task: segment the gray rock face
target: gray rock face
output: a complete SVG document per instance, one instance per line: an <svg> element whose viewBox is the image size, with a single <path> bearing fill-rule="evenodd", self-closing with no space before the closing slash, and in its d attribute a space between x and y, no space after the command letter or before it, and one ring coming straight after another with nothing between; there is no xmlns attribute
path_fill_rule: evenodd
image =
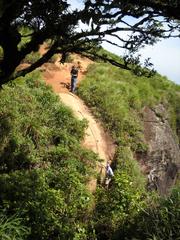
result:
<svg viewBox="0 0 180 240"><path fill-rule="evenodd" d="M145 140L148 146L148 151L144 154L138 154L138 158L146 174L148 174L148 188L152 189L156 188L162 196L168 194L168 190L173 186L176 180L177 175L180 164L180 150L177 136L173 132L169 124L168 119L167 112L163 105L159 105L152 109L148 108L150 107L145 107L143 110L144 132Z"/></svg>

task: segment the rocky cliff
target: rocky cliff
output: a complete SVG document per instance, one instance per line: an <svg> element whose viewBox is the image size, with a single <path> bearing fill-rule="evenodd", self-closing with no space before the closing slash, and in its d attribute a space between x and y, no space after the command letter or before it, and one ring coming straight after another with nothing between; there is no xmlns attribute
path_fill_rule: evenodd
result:
<svg viewBox="0 0 180 240"><path fill-rule="evenodd" d="M146 153L140 154L137 155L138 159L143 167L144 170L147 175L148 181L148 188L153 189L157 189L162 196L168 194L169 189L173 186L177 178L179 166L180 166L180 152L179 141L177 136L172 130L169 123L168 119L168 115L166 110L162 104L160 104L152 109L146 106L143 110L144 133L146 144L147 142L148 149Z"/></svg>

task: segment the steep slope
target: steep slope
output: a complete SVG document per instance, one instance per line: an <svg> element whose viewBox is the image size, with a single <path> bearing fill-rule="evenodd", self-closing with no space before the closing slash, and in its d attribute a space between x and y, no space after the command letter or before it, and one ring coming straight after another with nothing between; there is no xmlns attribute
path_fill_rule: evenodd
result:
<svg viewBox="0 0 180 240"><path fill-rule="evenodd" d="M70 107L73 111L76 117L81 120L86 119L88 123L88 126L85 133L85 137L83 142L83 146L89 149L98 154L101 160L102 158L102 163L97 166L97 172L101 175L102 179L104 178L105 174L105 169L107 161L111 161L114 155L115 151L115 145L114 145L112 140L110 137L104 130L98 121L94 118L92 114L88 108L80 98L71 93L59 93L59 95L64 104ZM90 190L93 191L97 188L96 187L97 179L92 179L88 185Z"/></svg>
<svg viewBox="0 0 180 240"><path fill-rule="evenodd" d="M0 127L1 131L0 138L0 213L1 219L0 224L2 227L2 212L9 217L16 215L22 219L22 223L30 230L28 239L38 240L42 239L46 240L53 239L69 239L69 236L74 236L78 231L77 226L84 226L84 218L89 219L94 201L93 194L87 190L87 184L90 178L94 173L94 163L98 160L95 154L81 146L81 142L83 138L85 126L84 122L77 120L69 109L64 106L57 96L53 93L51 88L46 86L39 78L39 72L34 72L23 79L19 79L11 86L6 85L0 93ZM19 228L13 228L14 231ZM17 239L26 239L22 237Z"/></svg>
<svg viewBox="0 0 180 240"><path fill-rule="evenodd" d="M168 115L166 110L161 103L152 109L148 107L143 108L143 112L144 130L145 140L148 145L148 151L144 154L137 154L137 157L141 164L151 171L151 177L155 180L149 183L149 188L154 187L158 189L161 195L168 195L168 189L175 184L177 177L178 169L180 166L180 149L177 143L176 137L172 130L172 129L168 121Z"/></svg>
<svg viewBox="0 0 180 240"><path fill-rule="evenodd" d="M102 159L102 163L96 166L97 172L101 177L102 181L105 176L105 169L107 162L112 160L115 152L115 145L112 139L107 132L105 132L100 123L95 119L90 111L83 101L75 95L69 92L70 82L70 71L73 64L79 65L80 69L78 79L78 83L81 81L86 71L88 66L88 65L93 62L85 58L81 58L77 55L74 56L75 61L72 63L66 63L63 65L58 62L58 60L54 63L48 63L43 66L43 75L45 80L47 84L51 85L54 91L59 94L61 99L64 104L71 108L77 118L81 120L86 118L88 125L85 134L84 140L82 144L85 148L89 149L96 153ZM97 182L97 179L93 179L89 182L88 187L90 191L95 191Z"/></svg>
<svg viewBox="0 0 180 240"><path fill-rule="evenodd" d="M167 194L169 189L173 186L177 179L180 162L180 152L178 136L179 122L179 104L180 100L179 91L179 87L172 83L167 79L157 74L153 78L137 77L129 72L113 67L108 64L96 63L90 70L82 83L78 92L83 100L92 108L97 116L102 119L116 140L118 145L117 152L119 152L119 159L114 160L123 162L133 154L134 162L138 162L142 172L146 177L147 187L149 188L148 178L150 181L151 189L157 189L161 195ZM123 157L123 152L127 150L132 153L127 156Z"/></svg>

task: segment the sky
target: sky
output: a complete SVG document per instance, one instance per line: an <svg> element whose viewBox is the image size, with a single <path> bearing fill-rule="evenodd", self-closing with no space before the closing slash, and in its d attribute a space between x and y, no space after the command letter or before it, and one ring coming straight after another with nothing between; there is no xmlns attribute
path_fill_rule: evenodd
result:
<svg viewBox="0 0 180 240"><path fill-rule="evenodd" d="M148 57L146 56L150 56L152 62L159 73L168 77L168 79L178 84L180 84L180 39L165 39L167 40L163 40L152 47L147 47L142 51L142 55Z"/></svg>
<svg viewBox="0 0 180 240"><path fill-rule="evenodd" d="M174 39L170 38L172 39L164 39L157 43L153 46L147 46L139 52L141 55L142 60L147 58L150 57L150 62L152 62L154 66L154 69L163 76L165 76L170 80L180 85L180 39ZM103 47L109 51L121 56L123 54L122 50L118 48L107 43L103 43Z"/></svg>
<svg viewBox="0 0 180 240"><path fill-rule="evenodd" d="M163 76L165 76L170 80L180 85L180 38L172 38L170 39L164 39L157 43L153 46L147 46L139 52L141 55L142 60L147 58L149 57L154 66L154 69ZM116 54L120 56L124 55L123 54L122 50L117 47L114 46L107 43L103 43L102 46L107 50ZM82 0L68 0L72 7L72 9L77 8L79 8L78 9L82 7Z"/></svg>

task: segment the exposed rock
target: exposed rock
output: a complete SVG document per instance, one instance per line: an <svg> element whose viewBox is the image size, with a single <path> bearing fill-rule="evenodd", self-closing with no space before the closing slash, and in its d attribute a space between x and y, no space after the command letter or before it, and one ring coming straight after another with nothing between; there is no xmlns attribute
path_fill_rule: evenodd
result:
<svg viewBox="0 0 180 240"><path fill-rule="evenodd" d="M138 158L140 162L144 169L146 169L146 174L148 174L149 183L149 187L152 189L156 188L162 196L163 195L168 194L169 189L173 186L176 180L179 166L180 166L180 150L178 141L176 136L173 132L168 121L168 115L166 110L162 104L161 104L152 109L146 106L143 110L144 132L145 140L148 146L148 151L143 154L138 154Z"/></svg>

